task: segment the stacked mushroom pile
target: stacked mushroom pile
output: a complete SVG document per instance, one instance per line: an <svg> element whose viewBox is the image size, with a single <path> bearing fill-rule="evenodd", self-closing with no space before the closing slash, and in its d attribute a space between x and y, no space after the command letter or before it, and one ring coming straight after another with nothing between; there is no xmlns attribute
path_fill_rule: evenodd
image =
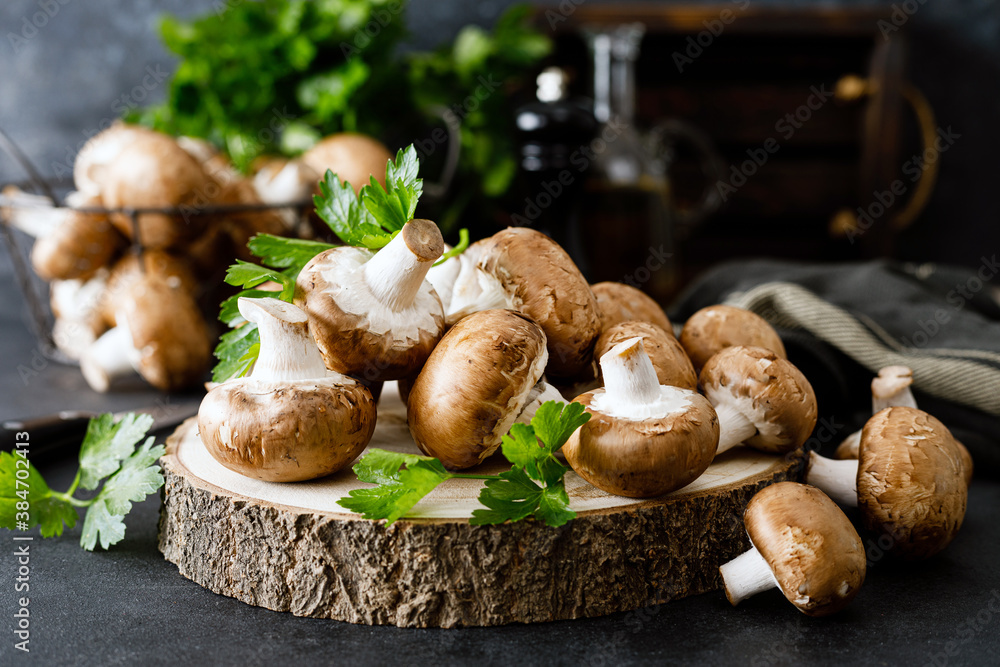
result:
<svg viewBox="0 0 1000 667"><path fill-rule="evenodd" d="M89 386L102 393L137 373L147 382L160 390L173 390L197 384L209 366L213 312L221 298L219 277L235 258L249 260L247 242L257 233L309 235L312 228L300 224L300 214L294 208L254 209L259 205L307 201L318 185L318 165L332 166L362 186L372 174L383 178L389 150L373 139L351 134L329 136L297 160L265 160L251 179L243 176L207 142L184 137L178 139L141 127L117 123L87 141L75 160L73 178L76 190L66 197L66 207L53 208L48 199L9 188L4 194L19 205L4 210L11 223L36 238L30 258L37 275L51 283L50 298L54 318L53 341L67 358L79 361ZM229 206L225 213L205 210Z"/></svg>

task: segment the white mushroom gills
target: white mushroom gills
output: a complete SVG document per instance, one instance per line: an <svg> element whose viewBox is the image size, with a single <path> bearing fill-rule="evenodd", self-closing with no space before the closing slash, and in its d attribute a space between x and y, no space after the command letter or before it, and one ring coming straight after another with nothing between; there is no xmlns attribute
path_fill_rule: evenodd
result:
<svg viewBox="0 0 1000 667"><path fill-rule="evenodd" d="M308 330L308 316L295 305L272 298L251 299L243 297L238 299L238 307L241 314L249 321L257 324L260 338L260 351L250 377L266 382L283 383L316 378L323 378L338 374L328 371L317 347Z"/></svg>
<svg viewBox="0 0 1000 667"><path fill-rule="evenodd" d="M605 384L604 391L596 391L590 407L595 410L620 419L641 420L662 418L674 412L687 410L691 404L687 390L660 385L654 367L645 350L641 337L633 337L614 346L599 359Z"/></svg>
<svg viewBox="0 0 1000 667"><path fill-rule="evenodd" d="M413 303L429 270L444 251L444 244L440 231L434 223L428 220L415 219L408 222L396 236L363 265L365 281L376 300L395 312L405 310Z"/></svg>
<svg viewBox="0 0 1000 667"><path fill-rule="evenodd" d="M735 605L745 599L772 588L778 587L778 583L769 564L755 547L748 550L719 568L723 578L727 596L731 603Z"/></svg>
<svg viewBox="0 0 1000 667"><path fill-rule="evenodd" d="M720 431L720 439L717 451L717 456L749 439L757 433L757 429L753 422L742 412L728 402L722 400L714 406L719 419Z"/></svg>
<svg viewBox="0 0 1000 667"><path fill-rule="evenodd" d="M810 452L809 461L805 482L820 489L841 506L858 507L857 488L857 479L859 464L857 459L836 460L827 458L819 455L814 452Z"/></svg>

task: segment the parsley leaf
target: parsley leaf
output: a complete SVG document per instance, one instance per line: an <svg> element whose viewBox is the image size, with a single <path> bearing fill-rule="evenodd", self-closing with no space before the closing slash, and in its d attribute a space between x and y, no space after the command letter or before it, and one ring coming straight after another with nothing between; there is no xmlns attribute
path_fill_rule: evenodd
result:
<svg viewBox="0 0 1000 667"><path fill-rule="evenodd" d="M223 382L231 378L243 375L257 357L253 353L255 345L259 351L259 332L255 323L246 323L221 335L220 340L213 354L219 361L213 369L213 382Z"/></svg>
<svg viewBox="0 0 1000 667"><path fill-rule="evenodd" d="M337 175L328 169L324 179L320 183L320 194L313 197L317 213L337 236L347 245L366 247L375 249L385 246L392 237L381 227L374 216L362 203L349 183L342 183Z"/></svg>
<svg viewBox="0 0 1000 667"><path fill-rule="evenodd" d="M91 490L97 488L101 480L117 470L123 459L129 456L153 423L153 418L146 414L129 414L116 423L112 414L108 413L90 420L79 454L80 466L80 485L85 489Z"/></svg>
<svg viewBox="0 0 1000 667"><path fill-rule="evenodd" d="M405 515L424 497L444 481L454 478L483 479L487 481L478 498L486 509L475 509L469 523L473 525L495 524L532 517L554 527L561 526L576 516L570 508L562 477L570 470L553 456L576 429L590 418L581 405L549 401L540 406L530 424L514 424L502 442L502 453L513 464L511 470L492 476L451 473L435 458L371 448L352 468L360 481L378 485L352 491L337 503L372 520L385 519L390 524Z"/></svg>
<svg viewBox="0 0 1000 667"><path fill-rule="evenodd" d="M91 420L80 449L80 467L70 488L62 493L52 490L38 471L30 464L23 449L0 453L0 525L9 529L26 530L39 525L42 537L61 535L65 527L74 528L78 519L77 508L87 508L80 543L84 549L93 550L98 543L107 548L123 539L125 531L124 518L132 508L132 503L141 501L161 487L165 481L156 462L165 452L164 446L155 446L152 436L136 449L136 443L143 439L153 422L150 415L128 414L116 423L112 414L105 414ZM74 494L79 487L90 490L101 487L96 496L88 500L77 499Z"/></svg>
<svg viewBox="0 0 1000 667"><path fill-rule="evenodd" d="M361 514L368 519L386 519L389 525L404 515L418 502L442 482L453 477L460 476L448 472L436 458L372 449L352 468L361 481L380 485L375 487L354 490L337 502L343 507Z"/></svg>
<svg viewBox="0 0 1000 667"><path fill-rule="evenodd" d="M362 188L359 198L365 207L386 231L397 232L414 216L419 198L422 193L422 180L417 177L419 162L415 149L412 144L405 149L398 152L395 161L388 162L386 170L386 184L384 189L372 176L369 183Z"/></svg>
<svg viewBox="0 0 1000 667"><path fill-rule="evenodd" d="M18 521L24 521L17 514L28 506L27 529L39 525L42 537L61 536L64 526L71 528L75 527L78 517L75 507L67 501L54 496L52 491L36 468L29 463L16 449L14 452L0 452L0 526L12 530L18 527ZM27 477L18 480L17 473L18 469L27 470Z"/></svg>
<svg viewBox="0 0 1000 667"><path fill-rule="evenodd" d="M280 237L268 234L258 234L248 241L248 247L252 254L261 259L263 264L276 268L293 269L296 275L313 257L326 250L337 247L331 244L309 240Z"/></svg>

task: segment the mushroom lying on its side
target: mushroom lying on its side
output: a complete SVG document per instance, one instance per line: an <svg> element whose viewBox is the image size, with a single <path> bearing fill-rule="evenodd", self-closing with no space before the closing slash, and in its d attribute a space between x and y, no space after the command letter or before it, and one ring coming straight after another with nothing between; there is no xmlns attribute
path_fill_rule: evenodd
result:
<svg viewBox="0 0 1000 667"><path fill-rule="evenodd" d="M329 369L372 382L394 380L415 376L443 334L444 316L440 299L425 278L428 271L443 252L444 244L438 227L429 220L416 219L408 222L392 241L376 253L356 247L337 247L318 254L299 273L296 290L296 303L309 315L309 328Z"/></svg>
<svg viewBox="0 0 1000 667"><path fill-rule="evenodd" d="M905 366L889 366L881 369L871 383L873 415L888 407L906 407L917 408L916 400L910 389L913 382L912 370ZM862 431L858 430L843 440L835 451L834 459L858 459ZM968 449L956 438L955 443L959 448L963 463L964 476L966 484L970 484L974 471L974 462Z"/></svg>
<svg viewBox="0 0 1000 667"><path fill-rule="evenodd" d="M547 357L544 332L532 320L512 310L498 309L479 312L462 319L445 334L410 387L407 399L407 421L414 440L424 454L436 457L449 469L464 469L480 463L500 446L502 437L516 421L527 421L542 402L549 400L562 400L560 395L543 382L542 377Z"/></svg>
<svg viewBox="0 0 1000 667"><path fill-rule="evenodd" d="M801 447L809 437L817 422L817 406L815 394L809 382L794 365L770 351L762 348L736 346L726 348L708 360L701 373L700 380L703 390L719 416L721 432L718 450L720 454L741 443L766 453L786 453Z"/></svg>
<svg viewBox="0 0 1000 667"><path fill-rule="evenodd" d="M602 328L605 331L621 322L632 321L646 322L660 327L673 338L674 334L672 324L661 307L654 299L635 287L623 283L613 282L602 282L591 285L598 306Z"/></svg>
<svg viewBox="0 0 1000 667"><path fill-rule="evenodd" d="M806 482L820 488L841 505L859 507L864 525L871 531L888 535L893 541L892 551L907 559L916 560L930 557L945 548L957 534L965 515L968 491L961 451L947 428L936 418L916 408L891 406L874 415L863 428L858 460L835 461L810 452Z"/></svg>
<svg viewBox="0 0 1000 667"><path fill-rule="evenodd" d="M192 296L181 287L158 275L144 274L130 284L124 286L116 303L115 326L106 332L83 352L80 361L84 378L95 391L106 392L119 380L136 371L151 385L166 392L197 384L208 367L211 356L210 340L207 325Z"/></svg>
<svg viewBox="0 0 1000 667"><path fill-rule="evenodd" d="M367 389L352 379L327 369L308 331L306 315L294 305L272 298L240 298L237 306L246 320L257 323L260 335L260 354L249 377L232 379L214 387L203 400L198 413L199 434L208 451L224 466L246 476L272 482L295 482L322 477L346 467L360 454L372 437L376 421L375 402Z"/></svg>
<svg viewBox="0 0 1000 667"><path fill-rule="evenodd" d="M599 338L595 347L595 356L600 358L616 345L631 338L638 337L642 339L644 348L656 371L659 384L679 387L693 391L697 389L698 379L691 363L681 346L674 336L655 324L638 321L624 321L605 329Z"/></svg>
<svg viewBox="0 0 1000 667"><path fill-rule="evenodd" d="M583 404L592 418L572 435L562 449L567 461L578 474L593 485L609 493L630 497L651 497L665 494L689 484L706 470L714 457L719 435L719 424L714 411L706 399L695 392L675 387L660 385L641 338L636 337L618 344L599 359L606 386L580 396L574 401Z"/></svg>
<svg viewBox="0 0 1000 667"><path fill-rule="evenodd" d="M772 352L779 358L786 359L787 355L781 339L767 321L754 313L744 309L726 305L714 305L703 308L692 315L684 325L679 339L698 373L711 357L727 347L736 346L761 347Z"/></svg>
<svg viewBox="0 0 1000 667"><path fill-rule="evenodd" d="M825 616L843 608L854 598L863 582L866 574L866 557L862 541L849 520L833 501L816 488L792 482L781 482L765 487L751 499L744 513L744 523L752 545L751 549L720 567L727 597L734 606L744 599L777 586L786 598L803 613L810 616Z"/></svg>

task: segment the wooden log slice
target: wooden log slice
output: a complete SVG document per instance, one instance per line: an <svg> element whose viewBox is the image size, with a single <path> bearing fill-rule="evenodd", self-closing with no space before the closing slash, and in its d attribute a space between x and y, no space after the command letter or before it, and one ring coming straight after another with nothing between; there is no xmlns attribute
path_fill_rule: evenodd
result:
<svg viewBox="0 0 1000 667"><path fill-rule="evenodd" d="M196 420L185 421L167 441L167 453L161 462L165 477L159 539L159 550L188 578L213 591L255 605L303 616L331 618L355 623L423 627L482 626L596 616L643 607L721 588L718 566L750 547L742 523L743 508L757 491L770 483L799 478L802 456L775 457L738 447L718 458L698 480L673 494L652 500L627 499L606 494L569 472L565 485L578 518L557 529L532 520L496 526L471 526L468 521L483 483L477 480L448 480L415 507L412 516L389 525L360 518L335 503L350 490L363 486L349 469L315 482L280 484L249 479L225 469L210 456L198 437ZM405 410L393 386L385 388L379 408L379 421L371 446L418 453L406 429ZM488 475L510 467L494 457L476 470Z"/></svg>

